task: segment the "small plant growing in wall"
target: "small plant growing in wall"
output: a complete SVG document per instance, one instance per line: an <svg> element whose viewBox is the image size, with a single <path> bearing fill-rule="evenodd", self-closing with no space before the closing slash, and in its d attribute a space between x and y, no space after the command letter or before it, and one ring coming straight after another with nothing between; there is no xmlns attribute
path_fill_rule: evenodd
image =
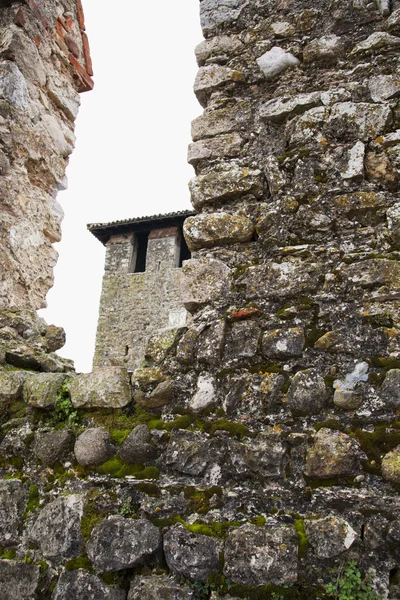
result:
<svg viewBox="0 0 400 600"><path fill-rule="evenodd" d="M368 573L364 578L361 574L355 561L351 561L341 570L339 572L336 583L331 583L326 586L326 592L329 598L336 600L379 600L378 595L371 589L371 577Z"/></svg>
<svg viewBox="0 0 400 600"><path fill-rule="evenodd" d="M79 421L78 414L71 401L66 380L61 387L57 395L54 405L54 411L52 417L53 424L58 425L62 424L71 428L76 428Z"/></svg>

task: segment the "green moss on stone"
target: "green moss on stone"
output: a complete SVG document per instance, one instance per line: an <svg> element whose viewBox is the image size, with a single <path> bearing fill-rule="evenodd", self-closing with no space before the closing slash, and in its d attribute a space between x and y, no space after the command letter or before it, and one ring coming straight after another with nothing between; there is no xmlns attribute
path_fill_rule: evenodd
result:
<svg viewBox="0 0 400 600"><path fill-rule="evenodd" d="M38 508L40 503L40 497L39 493L38 488L35 484L30 485L28 500L23 518L25 518L32 512Z"/></svg>
<svg viewBox="0 0 400 600"><path fill-rule="evenodd" d="M91 562L87 556L83 555L84 556L77 557L70 560L66 563L65 567L67 571L70 571L78 569L84 569L90 572L90 573L94 573L94 570Z"/></svg>
<svg viewBox="0 0 400 600"><path fill-rule="evenodd" d="M344 426L339 420L335 419L328 419L328 420L321 422L317 423L314 425L314 429L318 432L320 429L325 428L331 429L331 430L344 432L345 431L345 427Z"/></svg>
<svg viewBox="0 0 400 600"><path fill-rule="evenodd" d="M308 547L309 547L309 543L305 529L303 519L296 519L294 522L294 526L296 530L298 537L298 557L303 558L306 556Z"/></svg>
<svg viewBox="0 0 400 600"><path fill-rule="evenodd" d="M109 475L116 478L120 478L128 476L133 476L138 479L159 479L159 469L155 467L146 467L138 464L130 465L126 463L119 457L114 457L102 465L94 469L98 474L105 475Z"/></svg>
<svg viewBox="0 0 400 600"><path fill-rule="evenodd" d="M16 550L13 548L11 548L4 552L1 557L2 559L11 560L15 558L16 554Z"/></svg>

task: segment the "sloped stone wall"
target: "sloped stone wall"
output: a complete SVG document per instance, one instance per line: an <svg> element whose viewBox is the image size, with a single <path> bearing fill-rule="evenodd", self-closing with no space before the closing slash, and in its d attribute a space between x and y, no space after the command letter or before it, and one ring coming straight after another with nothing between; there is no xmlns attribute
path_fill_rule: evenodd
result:
<svg viewBox="0 0 400 600"><path fill-rule="evenodd" d="M108 367L87 375L2 369L1 443L0 579L4 598L101 599L237 599L296 600L346 597L393 600L399 597L400 369L398 350L398 94L397 62L400 39L400 8L396 2L329 1L204 0L199 4L205 40L196 50L200 70L194 87L205 112L194 122L189 158L197 172L190 189L198 215L185 222L186 238L195 255L183 268L182 298L194 321L170 335L153 336L146 349L144 363L130 377L123 367Z"/></svg>

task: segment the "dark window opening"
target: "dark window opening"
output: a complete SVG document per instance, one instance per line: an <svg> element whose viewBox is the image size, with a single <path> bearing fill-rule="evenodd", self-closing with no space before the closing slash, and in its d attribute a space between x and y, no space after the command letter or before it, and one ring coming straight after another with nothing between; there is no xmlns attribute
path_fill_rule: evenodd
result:
<svg viewBox="0 0 400 600"><path fill-rule="evenodd" d="M146 262L149 232L141 232L135 234L133 251L132 254L132 259L130 267L129 272L134 273L141 273L145 272L146 268Z"/></svg>
<svg viewBox="0 0 400 600"><path fill-rule="evenodd" d="M179 262L178 267L182 267L182 265L183 261L188 260L191 258L191 253L188 247L185 239L182 232L181 232L180 247Z"/></svg>

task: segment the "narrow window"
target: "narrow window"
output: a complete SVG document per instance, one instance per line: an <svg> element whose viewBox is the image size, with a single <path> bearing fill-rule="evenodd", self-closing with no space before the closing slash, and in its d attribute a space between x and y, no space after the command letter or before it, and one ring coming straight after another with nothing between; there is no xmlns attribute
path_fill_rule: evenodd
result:
<svg viewBox="0 0 400 600"><path fill-rule="evenodd" d="M146 268L146 258L147 254L148 240L149 232L138 232L140 233L135 233L132 251L131 261L129 267L129 273L141 273L145 272Z"/></svg>
<svg viewBox="0 0 400 600"><path fill-rule="evenodd" d="M182 267L182 265L183 261L188 260L191 258L191 253L188 247L185 239L182 232L181 231L180 240L180 247L179 260L178 267Z"/></svg>

